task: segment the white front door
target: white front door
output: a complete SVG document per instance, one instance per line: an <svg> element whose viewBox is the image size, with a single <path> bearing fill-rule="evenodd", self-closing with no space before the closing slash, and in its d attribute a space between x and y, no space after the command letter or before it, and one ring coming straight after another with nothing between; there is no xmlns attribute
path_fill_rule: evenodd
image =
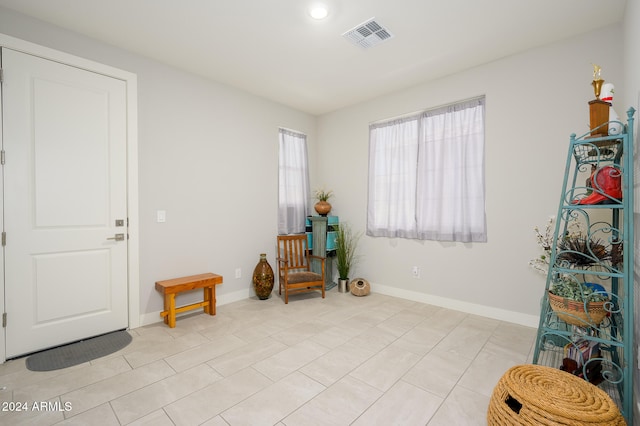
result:
<svg viewBox="0 0 640 426"><path fill-rule="evenodd" d="M127 238L127 145L126 84L121 80L8 49L3 48L2 125L5 156L4 173L5 289L6 335L6 358L12 357L128 327ZM114 239L116 234L123 234L124 240Z"/></svg>

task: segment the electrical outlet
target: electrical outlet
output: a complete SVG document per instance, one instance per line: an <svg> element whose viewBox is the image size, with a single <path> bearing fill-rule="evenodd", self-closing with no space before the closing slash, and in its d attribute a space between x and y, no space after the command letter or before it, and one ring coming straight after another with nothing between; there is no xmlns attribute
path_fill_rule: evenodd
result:
<svg viewBox="0 0 640 426"><path fill-rule="evenodd" d="M235 278L237 279L241 278L242 274L241 272L241 268L236 268L235 271Z"/></svg>
<svg viewBox="0 0 640 426"><path fill-rule="evenodd" d="M420 268L417 266L413 266L412 269L412 274L413 278L420 278Z"/></svg>

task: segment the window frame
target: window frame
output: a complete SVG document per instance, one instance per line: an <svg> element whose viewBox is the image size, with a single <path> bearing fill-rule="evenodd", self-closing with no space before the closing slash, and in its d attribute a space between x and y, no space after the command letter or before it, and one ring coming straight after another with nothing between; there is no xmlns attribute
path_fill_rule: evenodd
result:
<svg viewBox="0 0 640 426"><path fill-rule="evenodd" d="M474 242L486 242L485 181L484 151L485 133L485 97L481 96L393 119L370 123L369 154L369 176L367 226L367 235L378 237L406 238L424 240ZM447 211L437 211L443 208Z"/></svg>

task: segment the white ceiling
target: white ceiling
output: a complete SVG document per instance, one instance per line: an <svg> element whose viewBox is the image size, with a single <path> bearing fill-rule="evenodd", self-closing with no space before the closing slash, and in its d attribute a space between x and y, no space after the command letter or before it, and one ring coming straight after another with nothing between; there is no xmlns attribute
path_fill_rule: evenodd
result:
<svg viewBox="0 0 640 426"><path fill-rule="evenodd" d="M533 48L621 21L627 0L281 0L0 0L0 5L142 55L244 90L312 114L321 114ZM341 34L372 17L388 28L394 38L367 50L348 43ZM329 17L322 21L315 21L308 14L309 5L322 1L329 6Z"/></svg>

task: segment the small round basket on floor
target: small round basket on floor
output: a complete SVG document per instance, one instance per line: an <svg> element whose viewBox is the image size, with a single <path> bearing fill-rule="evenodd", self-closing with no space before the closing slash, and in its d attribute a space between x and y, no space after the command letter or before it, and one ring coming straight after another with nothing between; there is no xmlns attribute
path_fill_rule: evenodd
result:
<svg viewBox="0 0 640 426"><path fill-rule="evenodd" d="M368 281L363 278L356 278L350 282L350 291L353 295L358 296L367 296L370 292L370 285Z"/></svg>
<svg viewBox="0 0 640 426"><path fill-rule="evenodd" d="M532 426L549 425L570 425L577 426L600 425L626 425L625 420L615 403L606 392L581 378L555 368L537 365L519 365L509 369L497 383L490 400L487 416L488 425L528 425Z"/></svg>

